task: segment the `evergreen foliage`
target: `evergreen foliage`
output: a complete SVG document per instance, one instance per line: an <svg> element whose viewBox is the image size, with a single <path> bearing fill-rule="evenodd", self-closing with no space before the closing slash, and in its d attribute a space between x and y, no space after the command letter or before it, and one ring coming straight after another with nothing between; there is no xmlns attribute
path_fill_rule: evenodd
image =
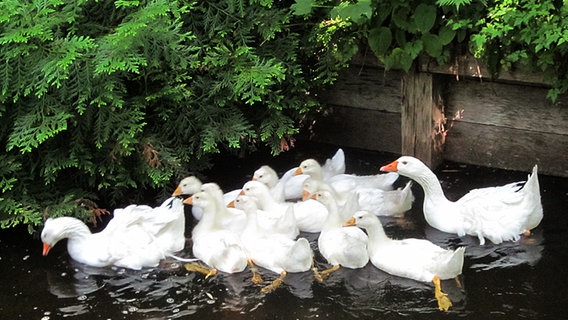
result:
<svg viewBox="0 0 568 320"><path fill-rule="evenodd" d="M90 206L78 206L90 199L113 206L142 200L145 191L170 193L172 184L184 175L203 171L213 153L252 149L262 144L270 147L275 154L281 151L282 143L298 132L301 122L318 106L310 92L335 78L341 63L326 57L327 53L322 46L310 40L312 26L292 14L288 4L270 0L170 1L7 0L0 2L0 72L3 76L0 86L0 140L4 149L0 157L0 228L28 224L30 232L47 216L71 215L87 219L91 215Z"/></svg>

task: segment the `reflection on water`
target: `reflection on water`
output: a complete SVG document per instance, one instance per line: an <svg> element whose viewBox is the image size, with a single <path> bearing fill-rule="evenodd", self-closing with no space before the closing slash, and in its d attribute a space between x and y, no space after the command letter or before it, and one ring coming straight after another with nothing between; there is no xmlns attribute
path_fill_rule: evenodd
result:
<svg viewBox="0 0 568 320"><path fill-rule="evenodd" d="M563 314L568 301L568 279L564 276L568 257L568 218L564 212L568 197L567 179L541 177L545 218L531 237L498 245L488 244L480 247L475 237L461 237L441 232L426 225L421 210L421 190L417 186L413 188L417 197L413 209L402 219L381 217L386 233L393 238L425 238L445 248L467 246L464 273L458 280L443 280L442 287L455 305L444 315L438 310L432 285L389 275L370 265L357 270L343 268L331 274L324 283L315 282L312 272L288 274L282 287L269 294L260 293L260 286L252 284L250 271L232 275L219 274L209 279L187 272L177 261L167 260L157 268L135 271L118 268L92 268L70 260L62 242L48 257L41 257L41 244L37 238L32 239L26 234L0 234L0 278L3 288L0 292L0 319L122 319L318 319L439 319L554 319ZM459 165L460 172L440 175L444 188L457 198L471 188L523 179L525 172L512 178L492 169L471 170ZM347 149L348 171L364 173L377 172L378 166L389 162L397 157ZM279 162L230 162L243 174L235 180L243 180L261 164L274 163L280 173L299 160L316 154L314 150L299 150L296 154L290 153ZM219 179L227 173L217 172L208 181L219 181L226 190L238 186L233 182ZM329 267L316 250L316 267L323 269ZM277 275L261 268L264 282L272 281ZM313 248L317 248L317 234L301 234L307 237ZM316 151L324 157L335 152L334 146ZM189 242L181 256L187 257L191 255Z"/></svg>
<svg viewBox="0 0 568 320"><path fill-rule="evenodd" d="M123 315L134 314L143 314L145 318L154 317L161 319L166 315L170 318L177 318L193 314L201 307L215 305L221 310L245 311L248 306L255 303L253 298L260 296L250 283L250 276L246 273L233 275L221 274L213 278L206 280L194 274L185 272L180 263L170 261L155 269L136 271L119 268L95 268L86 266L69 259L67 268L63 263L63 270L50 270L46 271L49 292L59 298L69 298L67 306L58 309L64 317L83 314L94 309L100 301L100 296L95 300L90 294L98 292L109 296L104 300L113 304L114 309L118 308Z"/></svg>
<svg viewBox="0 0 568 320"><path fill-rule="evenodd" d="M62 259L61 264L45 271L49 292L60 299L65 299L65 306L58 308L58 315L66 317L81 315L101 307L101 300L110 303L124 315L143 314L145 318L179 318L197 313L201 309L207 309L214 313L227 311L243 314L248 314L265 306L267 295L261 293L258 286L251 283L251 274L247 271L237 274L221 274L206 280L200 275L185 272L181 265L175 262L166 263L155 269L136 271L119 268L94 268L69 260ZM369 264L365 268L355 270L342 268L335 272L323 283L315 282L312 272L296 273L288 274L281 290L285 290L297 301L313 299L315 294L326 296L325 303L332 303L348 315L355 317L378 312L393 315L401 315L417 313L424 314L438 313L432 285L386 274ZM455 311L463 308L465 301L464 281L460 277L459 281L449 280L443 282L443 288L453 302ZM277 275L261 268L261 274L266 282L274 280ZM317 234L302 234L313 244L317 241ZM317 264L321 268L328 266L319 258ZM318 313L318 304L314 304L312 311Z"/></svg>
<svg viewBox="0 0 568 320"><path fill-rule="evenodd" d="M472 261L476 262L469 267L473 269L488 270L496 268L508 268L526 264L530 266L535 266L541 258L544 247L544 238L542 229L538 228L528 237L522 237L518 242L504 242L497 245L490 243L480 246L479 241L476 237L467 236L460 238L456 236L442 232L429 226L425 226L425 234L427 239L443 247L447 247L466 246L465 256Z"/></svg>

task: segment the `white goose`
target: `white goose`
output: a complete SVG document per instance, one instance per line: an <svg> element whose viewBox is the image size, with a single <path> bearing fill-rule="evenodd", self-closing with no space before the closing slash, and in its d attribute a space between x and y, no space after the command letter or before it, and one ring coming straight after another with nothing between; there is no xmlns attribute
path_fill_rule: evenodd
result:
<svg viewBox="0 0 568 320"><path fill-rule="evenodd" d="M402 217L405 213L411 209L415 198L412 192L412 182L408 181L404 188L400 188L393 190L383 190L375 188L360 188L355 191L358 197L359 210L370 212L378 216L385 216Z"/></svg>
<svg viewBox="0 0 568 320"><path fill-rule="evenodd" d="M139 215L124 215L120 217L113 217L102 231L93 234L81 220L71 217L47 218L41 236L43 243L43 256L47 255L52 247L59 241L68 238L67 246L68 252L72 259L90 266L98 267L115 266L138 270L145 267L156 267L165 256L164 252L160 247L153 236L143 226Z"/></svg>
<svg viewBox="0 0 568 320"><path fill-rule="evenodd" d="M337 269L341 266L354 269L363 267L368 263L369 259L367 248L368 237L362 230L356 227L343 227L345 220L338 211L337 203L329 191L322 190L315 193L310 197L324 204L328 210L328 216L318 238L318 247L320 252L332 267L321 272L321 279Z"/></svg>
<svg viewBox="0 0 568 320"><path fill-rule="evenodd" d="M258 181L263 183L269 187L271 194L276 201L281 201L292 200L301 198L302 192L302 187L304 180L309 176L305 175L294 175L296 168L290 169L279 178L275 170L271 167L267 165L263 165L254 172L252 180Z"/></svg>
<svg viewBox="0 0 568 320"><path fill-rule="evenodd" d="M67 217L48 219L42 231L42 239L44 243L43 255L47 255L51 248L61 239L68 238L68 250L71 257L75 260L91 266L108 266L112 265L134 269L157 266L160 259L167 257L184 260L172 254L183 249L185 245L185 221L182 200L174 197L165 200L160 206L155 208L145 205L130 205L124 208L118 208L114 210L113 217L102 231L92 234L88 227L78 219Z"/></svg>
<svg viewBox="0 0 568 320"><path fill-rule="evenodd" d="M182 179L172 194L175 197L185 195L190 196L200 191L203 184L201 180L194 176L189 176ZM223 194L223 201L227 204L238 196L240 190L233 190ZM203 212L197 207L192 207L192 214L196 220L200 220L202 216Z"/></svg>
<svg viewBox="0 0 568 320"><path fill-rule="evenodd" d="M352 191L341 193L337 192L329 183L310 177L304 181L304 191L302 199L308 198L310 194L318 190L326 190L331 191L340 208L344 208L341 212L367 211L379 216L386 216L401 217L406 212L411 209L415 198L411 190L412 182L408 182L405 187L387 191L375 188L358 188Z"/></svg>
<svg viewBox="0 0 568 320"><path fill-rule="evenodd" d="M236 208L243 210L247 216L247 225L241 237L243 243L249 257L254 264L281 275L269 285L262 288L261 292L269 292L281 285L285 276L290 272L304 272L310 270L313 262L313 252L307 239L301 238L294 240L287 237L273 233L271 229L266 229L264 225L260 223L257 210L256 200L251 197L244 195L239 195L234 203ZM261 280L258 275L257 280Z"/></svg>
<svg viewBox="0 0 568 320"><path fill-rule="evenodd" d="M398 179L399 175L395 173L368 175L340 174L335 175L329 178L325 178L323 174L321 165L314 159L308 159L301 162L301 163L295 172L296 175L302 174L306 174L313 178L329 183L337 192L344 193L362 188L376 188L384 190L393 190L393 183Z"/></svg>
<svg viewBox="0 0 568 320"><path fill-rule="evenodd" d="M446 311L452 305L450 300L440 287L440 280L453 279L462 273L465 247L461 247L455 250L444 249L427 240L414 238L399 240L392 239L387 236L378 217L367 212L359 211L344 225L349 226L357 226L367 230L368 238L368 250L371 263L378 268L390 274L425 282L433 282L435 286L435 296L438 301L438 309Z"/></svg>
<svg viewBox="0 0 568 320"><path fill-rule="evenodd" d="M322 166L322 178L325 180L337 175L344 174L346 169L344 152L340 147L332 157L327 159Z"/></svg>
<svg viewBox="0 0 568 320"><path fill-rule="evenodd" d="M216 212L218 220L222 228L230 230L238 234L240 234L246 225L247 221L246 216L242 210L234 208L228 207L228 204L231 202L226 203L227 199L223 198L223 192L217 183L206 183L202 185L201 190L208 193L212 197L216 204L217 211ZM239 193L241 192L239 188Z"/></svg>
<svg viewBox="0 0 568 320"><path fill-rule="evenodd" d="M288 170L279 178L275 170L271 167L267 165L263 165L254 172L252 180L260 181L268 186L275 200L279 201L292 200L296 200L302 198L303 186L304 181L309 175L295 174L297 167ZM323 179L328 179L336 175L343 174L345 173L345 156L343 151L340 147L332 158L326 159L325 163L321 168L321 172Z"/></svg>
<svg viewBox="0 0 568 320"><path fill-rule="evenodd" d="M279 202L274 199L266 185L258 181L248 181L243 185L241 194L253 197L256 199L258 208L265 212L262 219L264 224L269 224L274 232L288 237L294 240L299 234L300 230L298 227L295 215L293 204L288 202Z"/></svg>
<svg viewBox="0 0 568 320"><path fill-rule="evenodd" d="M200 191L202 183L200 179L194 176L190 176L186 177L181 180L176 188L173 193L172 196L188 195L190 196Z"/></svg>
<svg viewBox="0 0 568 320"><path fill-rule="evenodd" d="M481 245L485 244L485 238L496 244L506 241L518 240L521 234L528 232L539 224L543 216L536 164L523 187L523 182L516 182L502 186L477 189L472 190L466 195L454 202L447 199L435 174L421 160L408 156L404 156L391 163L381 167L381 171L397 172L414 180L420 184L424 190L425 196L423 207L425 219L431 226L444 232L453 233L463 236L467 234L478 237Z"/></svg>
<svg viewBox="0 0 568 320"><path fill-rule="evenodd" d="M143 227L154 236L155 240L162 250L167 254L171 254L183 250L185 245L185 218L182 200L176 197L170 197L164 201L159 207L152 207L145 205L130 205L124 208L115 209L113 212L115 218L122 215L140 215L140 221Z"/></svg>
<svg viewBox="0 0 568 320"><path fill-rule="evenodd" d="M353 212L359 210L358 195L354 192L349 192L341 194L335 191L335 190L330 184L319 179L310 177L304 181L302 199L304 201L312 201L324 206L322 203L310 197L318 191L322 191L324 190L330 192L338 207L338 211L340 214L342 219L346 220L350 218ZM325 218L322 223L322 227L325 222Z"/></svg>
<svg viewBox="0 0 568 320"><path fill-rule="evenodd" d="M209 268L196 264L186 264L185 267L188 271L195 271L203 273L208 277L217 273L218 270L223 272L230 273L242 272L247 267L247 256L242 243L238 234L230 230L223 227L220 218L219 209L216 201L212 195L206 192L199 192L185 199L184 203L200 207L203 211L203 217L197 224L192 231L193 251L194 256L209 266Z"/></svg>

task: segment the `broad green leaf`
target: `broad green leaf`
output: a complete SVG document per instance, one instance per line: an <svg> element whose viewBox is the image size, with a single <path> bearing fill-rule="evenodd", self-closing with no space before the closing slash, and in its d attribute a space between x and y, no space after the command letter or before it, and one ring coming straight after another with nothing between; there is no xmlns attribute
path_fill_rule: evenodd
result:
<svg viewBox="0 0 568 320"><path fill-rule="evenodd" d="M375 16L376 14L375 20L377 25L380 25L391 15L392 11L392 7L383 3L379 3L378 6L375 11Z"/></svg>
<svg viewBox="0 0 568 320"><path fill-rule="evenodd" d="M409 9L405 7L401 7L403 8L398 8L394 10L392 16L392 20L396 26L402 30L411 31L410 28L410 23L408 22L409 18Z"/></svg>
<svg viewBox="0 0 568 320"><path fill-rule="evenodd" d="M452 28L447 26L443 26L439 31L438 37L442 45L447 45L452 42L452 41L455 37L456 33Z"/></svg>
<svg viewBox="0 0 568 320"><path fill-rule="evenodd" d="M392 42L392 33L390 29L386 27L373 28L375 29L370 30L368 38L370 48L371 48L376 55L381 56L386 54Z"/></svg>
<svg viewBox="0 0 568 320"><path fill-rule="evenodd" d="M411 42L409 42L404 46L404 50L412 59L413 60L421 54L424 48L423 43L423 41L419 40L415 40Z"/></svg>
<svg viewBox="0 0 568 320"><path fill-rule="evenodd" d="M350 20L356 23L361 23L371 18L371 16L373 11L371 7L370 0L360 0L355 3L342 2L330 12L332 18L339 17L344 20Z"/></svg>
<svg viewBox="0 0 568 320"><path fill-rule="evenodd" d="M396 29L395 32L395 36L396 42L400 47L404 47L407 43L408 42L406 38L406 33L405 31L400 29Z"/></svg>
<svg viewBox="0 0 568 320"><path fill-rule="evenodd" d="M415 11L414 18L417 27L420 32L424 33L429 32L435 24L436 18L436 7L432 5L427 5L423 3L417 6Z"/></svg>
<svg viewBox="0 0 568 320"><path fill-rule="evenodd" d="M315 5L315 1L313 0L296 0L294 4L291 5L292 12L296 15L303 16L307 15L311 13L312 9Z"/></svg>
<svg viewBox="0 0 568 320"><path fill-rule="evenodd" d="M393 49L391 53L386 57L385 62L385 67L388 71L388 69L400 69L408 72L412 66L414 60L407 51L397 47L397 48Z"/></svg>
<svg viewBox="0 0 568 320"><path fill-rule="evenodd" d="M433 34L427 33L422 36L423 46L424 44L424 49L430 56L434 57L438 57L440 56L442 52L443 46L438 36Z"/></svg>

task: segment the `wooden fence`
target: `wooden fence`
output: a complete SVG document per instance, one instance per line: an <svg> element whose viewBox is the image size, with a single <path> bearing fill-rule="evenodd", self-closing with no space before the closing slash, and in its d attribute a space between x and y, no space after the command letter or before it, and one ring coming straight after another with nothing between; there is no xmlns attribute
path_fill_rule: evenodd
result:
<svg viewBox="0 0 568 320"><path fill-rule="evenodd" d="M339 81L329 90L320 94L321 101L328 106L326 114L314 127L312 139L319 141L371 150L416 156L433 167L445 160L512 170L531 171L533 164L539 164L539 173L568 177L568 95L561 96L554 105L546 96L548 88L539 74L503 73L497 80L482 76L489 74L474 60L465 60L453 66L437 66L426 61L420 63L419 72L407 74L399 71L386 71L370 58L359 58L341 74Z"/></svg>

